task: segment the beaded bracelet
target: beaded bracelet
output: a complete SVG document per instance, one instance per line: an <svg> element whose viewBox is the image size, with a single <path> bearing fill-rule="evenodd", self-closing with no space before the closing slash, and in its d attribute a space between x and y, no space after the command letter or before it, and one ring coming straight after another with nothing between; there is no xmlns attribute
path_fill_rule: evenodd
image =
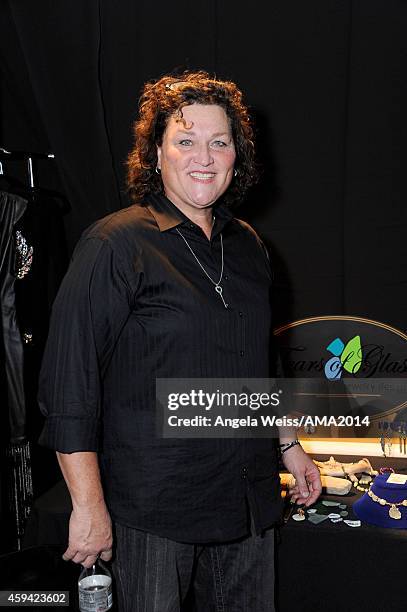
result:
<svg viewBox="0 0 407 612"><path fill-rule="evenodd" d="M293 441L288 443L280 444L279 446L281 455L291 448L297 445L300 445L300 441L297 439Z"/></svg>

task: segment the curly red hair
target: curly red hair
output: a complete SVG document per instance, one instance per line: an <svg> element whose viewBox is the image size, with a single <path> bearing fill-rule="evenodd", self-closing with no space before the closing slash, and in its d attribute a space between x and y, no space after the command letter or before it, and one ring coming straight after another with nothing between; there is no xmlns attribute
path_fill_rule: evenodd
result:
<svg viewBox="0 0 407 612"><path fill-rule="evenodd" d="M222 197L224 203L230 205L242 200L247 191L256 181L258 176L255 157L253 130L247 107L242 100L242 93L232 81L222 81L212 77L205 71L186 71L180 76L165 76L156 81L145 83L139 103L139 117L134 124L134 146L127 159L127 177L128 191L132 201L139 202L150 193L163 193L163 186L160 175L156 173L157 157L157 146L162 144L163 135L170 117L178 114L182 121L182 107L193 104L216 104L223 108L230 122L236 153L235 169L236 175L228 189Z"/></svg>

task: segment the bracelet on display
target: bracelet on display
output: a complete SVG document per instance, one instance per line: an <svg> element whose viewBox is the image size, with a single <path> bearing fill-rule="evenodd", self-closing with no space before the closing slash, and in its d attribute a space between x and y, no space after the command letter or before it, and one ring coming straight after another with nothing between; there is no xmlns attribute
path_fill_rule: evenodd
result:
<svg viewBox="0 0 407 612"><path fill-rule="evenodd" d="M288 443L281 444L279 445L280 453L281 455L285 453L288 450L297 445L300 445L300 441L297 439L293 441Z"/></svg>

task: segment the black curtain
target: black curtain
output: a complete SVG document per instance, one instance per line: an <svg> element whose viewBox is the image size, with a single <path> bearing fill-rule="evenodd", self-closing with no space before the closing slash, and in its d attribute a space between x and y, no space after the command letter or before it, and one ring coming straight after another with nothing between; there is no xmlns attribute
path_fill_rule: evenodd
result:
<svg viewBox="0 0 407 612"><path fill-rule="evenodd" d="M41 168L47 186L59 187L69 199L73 210L64 218L71 250L82 230L94 220L129 203L124 190L124 161L132 141L131 128L142 83L169 70L199 67L239 82L256 119L260 157L264 170L262 182L238 213L253 223L271 248L277 278L276 324L310 315L329 314L351 314L372 317L406 330L407 247L404 238L406 227L404 166L407 158L405 108L407 104L406 71L407 4L398 0L318 0L312 3L267 1L238 4L229 0L163 2L92 0L86 2L10 0L1 5L2 20L1 47L4 83L1 143L8 148L51 150L57 156L55 165Z"/></svg>
<svg viewBox="0 0 407 612"><path fill-rule="evenodd" d="M65 219L70 249L83 229L94 220L129 203L124 190L124 161L132 141L131 128L142 83L172 69L203 68L239 83L256 118L259 151L264 170L262 182L238 213L252 222L271 248L277 278L276 324L310 315L347 314L366 316L406 329L407 246L404 237L407 222L404 173L407 154L405 109L407 105L406 68L407 4L398 0L318 0L312 3L267 1L240 4L227 0L161 2L92 0L86 2L10 0L1 5L3 29L1 40L4 82L1 142L5 147L47 149L56 154L55 168L43 170L45 178L62 189L73 207Z"/></svg>

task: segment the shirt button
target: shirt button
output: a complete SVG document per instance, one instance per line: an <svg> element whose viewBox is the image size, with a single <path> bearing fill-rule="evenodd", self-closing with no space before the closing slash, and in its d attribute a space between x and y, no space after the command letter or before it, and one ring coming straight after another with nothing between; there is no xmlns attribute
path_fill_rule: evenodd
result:
<svg viewBox="0 0 407 612"><path fill-rule="evenodd" d="M244 352L242 349L240 352L240 356L243 357L245 353Z"/></svg>
<svg viewBox="0 0 407 612"><path fill-rule="evenodd" d="M238 315L239 313L239 317L243 317L243 312L239 311Z"/></svg>
<svg viewBox="0 0 407 612"><path fill-rule="evenodd" d="M241 477L244 481L247 477L248 471L247 467L244 466L241 470Z"/></svg>
<svg viewBox="0 0 407 612"><path fill-rule="evenodd" d="M223 280L227 280L226 281L228 280L228 276L227 275L223 275Z"/></svg>

